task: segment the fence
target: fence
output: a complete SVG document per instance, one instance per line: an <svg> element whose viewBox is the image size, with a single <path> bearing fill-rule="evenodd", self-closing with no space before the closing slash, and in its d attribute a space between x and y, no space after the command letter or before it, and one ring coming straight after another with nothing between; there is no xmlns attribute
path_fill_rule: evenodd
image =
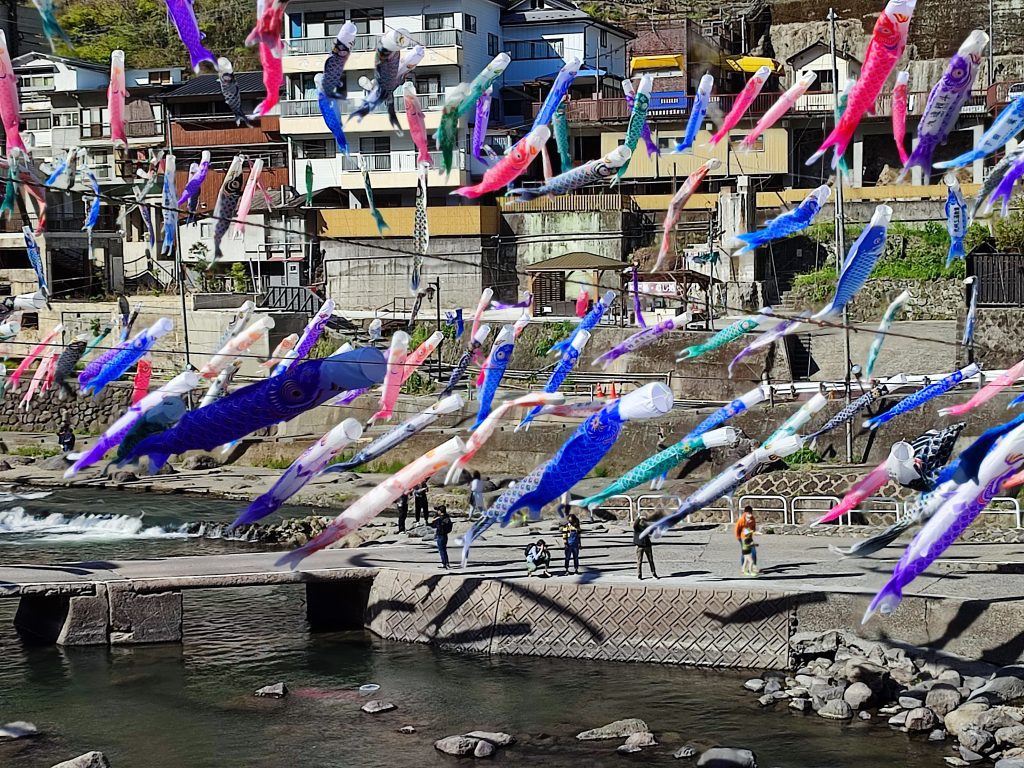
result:
<svg viewBox="0 0 1024 768"><path fill-rule="evenodd" d="M289 39L284 41L290 55L324 55L332 52L336 37L303 37ZM454 29L441 29L439 30L426 30L409 33L410 39L428 48L437 47L462 46L462 31ZM355 53L374 51L379 38L379 34L360 34L355 37L351 50Z"/></svg>
<svg viewBox="0 0 1024 768"><path fill-rule="evenodd" d="M978 278L975 288L978 292L978 306L1000 306L1019 307L1024 306L1024 254L1008 253L976 253L968 256L967 273Z"/></svg>

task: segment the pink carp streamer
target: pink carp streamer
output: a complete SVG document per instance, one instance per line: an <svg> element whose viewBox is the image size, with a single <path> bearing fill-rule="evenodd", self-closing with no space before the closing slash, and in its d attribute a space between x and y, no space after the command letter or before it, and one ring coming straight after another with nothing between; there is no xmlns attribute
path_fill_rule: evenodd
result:
<svg viewBox="0 0 1024 768"><path fill-rule="evenodd" d="M755 99L759 95L772 71L766 66L761 66L752 76L741 91L735 98L734 104L730 112L726 115L720 128L709 140L709 145L714 146L727 137L732 129L736 126L746 113Z"/></svg>

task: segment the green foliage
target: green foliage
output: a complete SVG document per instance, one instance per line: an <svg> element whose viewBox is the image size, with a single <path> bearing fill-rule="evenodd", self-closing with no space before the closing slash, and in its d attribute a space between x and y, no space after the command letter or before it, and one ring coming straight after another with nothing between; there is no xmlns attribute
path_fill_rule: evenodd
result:
<svg viewBox="0 0 1024 768"><path fill-rule="evenodd" d="M294 460L278 457L274 457L272 458L267 458L259 459L254 462L254 466L270 469L281 470L285 470L292 464Z"/></svg>
<svg viewBox="0 0 1024 768"><path fill-rule="evenodd" d="M74 44L73 49L60 42L57 47L58 54L109 66L110 52L115 49L125 50L126 67L130 69L169 66L189 67L189 56L168 16L165 2L158 0L70 0L58 13L59 22ZM198 0L195 10L201 30L205 35L204 44L211 50L232 60L236 72L258 70L258 50L244 47L244 40L255 24L254 6L245 0L229 0L219 3L208 0Z"/></svg>
<svg viewBox="0 0 1024 768"><path fill-rule="evenodd" d="M1024 213L1019 206L1024 205L1024 201L1018 200L1018 208L1014 210L1006 217L995 217L993 223L993 231L998 251L1013 253L1024 253Z"/></svg>
<svg viewBox="0 0 1024 768"><path fill-rule="evenodd" d="M566 320L555 323L540 325L541 331L534 348L534 356L538 358L542 358L546 357L553 344L564 339L569 336L576 324Z"/></svg>
<svg viewBox="0 0 1024 768"><path fill-rule="evenodd" d="M424 375L417 371L411 374L402 385L401 390L401 394L412 395L430 394L433 390L433 383L429 376ZM428 360L424 365L430 365Z"/></svg>
<svg viewBox="0 0 1024 768"><path fill-rule="evenodd" d="M307 356L308 359L320 359L325 358L334 353L338 346L339 346L335 340L328 338L327 334L322 334L314 345Z"/></svg>
<svg viewBox="0 0 1024 768"><path fill-rule="evenodd" d="M606 465L599 464L592 470L589 476L595 478L607 478L611 472Z"/></svg>
<svg viewBox="0 0 1024 768"><path fill-rule="evenodd" d="M91 320L90 325L90 332L93 337L97 336L101 333L104 323L100 318L96 317Z"/></svg>
<svg viewBox="0 0 1024 768"><path fill-rule="evenodd" d="M425 324L417 324L410 333L410 342L409 347L410 351L417 348L433 334L433 330Z"/></svg>
<svg viewBox="0 0 1024 768"><path fill-rule="evenodd" d="M815 450L808 446L804 446L794 453L783 459L784 463L791 467L807 464L816 464L822 462L822 456Z"/></svg>
<svg viewBox="0 0 1024 768"><path fill-rule="evenodd" d="M965 276L965 263L957 260L947 269L945 265L950 240L944 222L927 222L921 227L913 227L897 222L890 225L885 251L872 272L870 277L904 280L961 279ZM804 287L811 301L824 302L831 296L837 281L836 261L834 251L834 225L830 223L814 224L804 232L807 236L821 243L830 253L828 265L794 278L794 287ZM987 232L983 226L973 223L968 230L965 244L968 251L986 238ZM846 227L847 244L852 244L863 228L859 226Z"/></svg>
<svg viewBox="0 0 1024 768"><path fill-rule="evenodd" d="M58 448L54 448L46 446L21 446L14 449L13 455L28 457L49 458L60 454L61 452Z"/></svg>
<svg viewBox="0 0 1024 768"><path fill-rule="evenodd" d="M233 290L237 293L246 293L249 285L249 274L244 264L240 262L236 262L231 265L229 274L233 284Z"/></svg>

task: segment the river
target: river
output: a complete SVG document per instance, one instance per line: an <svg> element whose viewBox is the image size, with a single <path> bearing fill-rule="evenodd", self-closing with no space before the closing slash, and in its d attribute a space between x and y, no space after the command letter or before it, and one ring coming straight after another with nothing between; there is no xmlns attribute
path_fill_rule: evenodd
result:
<svg viewBox="0 0 1024 768"><path fill-rule="evenodd" d="M498 753L495 762L502 765L619 766L630 760L613 752L617 742L577 742L575 733L624 717L641 717L661 742L638 757L647 766L685 765L670 756L683 743L753 748L763 768L941 766L944 749L871 722L836 723L785 709L763 710L741 684L751 673L672 667L509 657L484 658L436 651L424 646L387 642L366 633L311 633L305 623L302 586L186 591L183 644L124 648L68 648L24 646L11 628L17 601L0 599L0 722L26 719L40 727L40 738L0 745L0 766L43 768L94 748L106 753L114 768L384 768L456 765L457 761L432 749L435 739L475 729L503 730L515 735L519 743ZM234 542L185 537L174 532L184 521L231 519L239 504L208 498L138 495L114 491L62 489L42 498L0 498L0 562L50 563L123 557L162 557L251 546ZM396 703L397 711L371 716L358 711L364 700L356 689L366 682L382 686L376 696ZM256 699L253 690L276 681L285 681L293 692L284 700ZM416 727L415 735L398 733L404 724Z"/></svg>

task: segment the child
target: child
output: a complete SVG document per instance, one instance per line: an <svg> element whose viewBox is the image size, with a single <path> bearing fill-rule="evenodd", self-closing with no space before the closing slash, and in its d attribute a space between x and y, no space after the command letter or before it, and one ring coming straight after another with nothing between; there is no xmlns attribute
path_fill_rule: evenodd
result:
<svg viewBox="0 0 1024 768"><path fill-rule="evenodd" d="M741 548L743 560L742 567L742 574L745 576L758 576L758 570L754 560L754 531L750 528L744 528L742 531Z"/></svg>

